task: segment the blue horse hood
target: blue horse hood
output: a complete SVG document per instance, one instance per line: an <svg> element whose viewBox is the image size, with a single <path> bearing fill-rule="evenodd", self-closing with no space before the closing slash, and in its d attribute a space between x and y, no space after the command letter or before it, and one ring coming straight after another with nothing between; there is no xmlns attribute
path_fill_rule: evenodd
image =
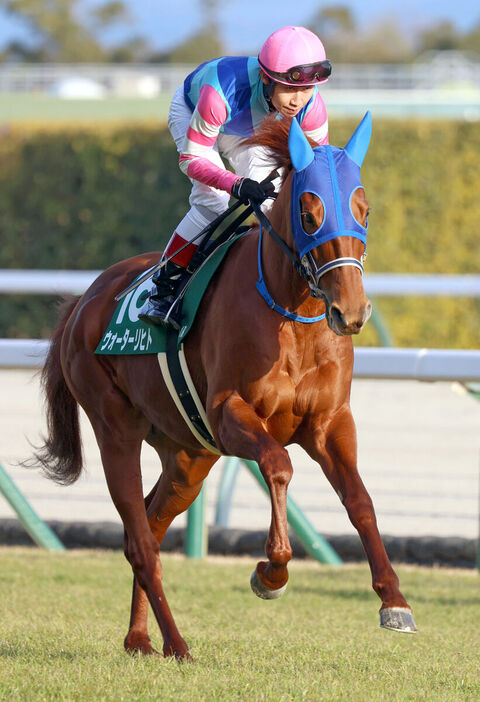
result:
<svg viewBox="0 0 480 702"><path fill-rule="evenodd" d="M313 160L301 170L295 170L293 175L291 217L293 235L300 260L311 250L324 243L340 236L350 236L360 239L366 246L367 230L354 217L351 207L351 200L354 192L359 188L363 188L360 177L360 166L355 163L345 149L325 145L313 148ZM312 193L321 199L324 209L324 219L318 230L312 234L307 234L302 227L300 197L305 193Z"/></svg>

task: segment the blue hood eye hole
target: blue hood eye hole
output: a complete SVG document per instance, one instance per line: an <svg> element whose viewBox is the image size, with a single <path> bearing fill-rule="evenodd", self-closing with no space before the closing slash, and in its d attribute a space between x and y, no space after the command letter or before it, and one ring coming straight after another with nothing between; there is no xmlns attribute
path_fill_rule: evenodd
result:
<svg viewBox="0 0 480 702"><path fill-rule="evenodd" d="M355 221L362 227L366 229L368 226L368 217L370 209L365 194L364 188L360 185L353 190L350 196L349 208L352 216ZM356 217L353 211L353 199L358 192L362 202L357 205L357 209L359 209L359 213L360 217Z"/></svg>
<svg viewBox="0 0 480 702"><path fill-rule="evenodd" d="M312 193L303 193L299 203L299 209L302 228L305 234L312 235L316 233L321 226L323 222L325 214L323 203L320 198Z"/></svg>

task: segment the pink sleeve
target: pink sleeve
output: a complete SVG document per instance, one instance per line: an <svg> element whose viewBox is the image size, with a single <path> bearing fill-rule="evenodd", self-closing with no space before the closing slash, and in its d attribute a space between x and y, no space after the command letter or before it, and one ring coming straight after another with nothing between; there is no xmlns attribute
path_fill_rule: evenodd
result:
<svg viewBox="0 0 480 702"><path fill-rule="evenodd" d="M191 119L184 142L179 161L180 169L189 177L212 187L230 192L233 185L240 177L225 169L218 166L208 158L216 142L221 127L226 121L228 117L228 111L224 101L218 92L211 85L204 85L201 89L198 103Z"/></svg>
<svg viewBox="0 0 480 702"><path fill-rule="evenodd" d="M228 170L220 168L206 158L197 157L186 154L182 154L179 160L179 164L182 171L190 178L201 182L207 185L230 193L233 185L241 177Z"/></svg>
<svg viewBox="0 0 480 702"><path fill-rule="evenodd" d="M318 91L314 98L312 106L305 116L301 124L302 128L307 136L314 140L317 144L321 145L328 144L328 121L326 109L324 102Z"/></svg>

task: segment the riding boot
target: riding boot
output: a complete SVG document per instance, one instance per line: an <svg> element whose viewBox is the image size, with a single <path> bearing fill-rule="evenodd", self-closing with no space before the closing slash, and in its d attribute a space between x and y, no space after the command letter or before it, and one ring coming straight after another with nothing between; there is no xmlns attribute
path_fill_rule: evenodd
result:
<svg viewBox="0 0 480 702"><path fill-rule="evenodd" d="M187 280L190 276L186 269L178 265L172 261L168 261L162 268L153 275L152 280L154 284L149 296L145 302L138 315L139 319L147 323L155 325L169 325L178 330L181 328L181 310L182 300L175 303Z"/></svg>

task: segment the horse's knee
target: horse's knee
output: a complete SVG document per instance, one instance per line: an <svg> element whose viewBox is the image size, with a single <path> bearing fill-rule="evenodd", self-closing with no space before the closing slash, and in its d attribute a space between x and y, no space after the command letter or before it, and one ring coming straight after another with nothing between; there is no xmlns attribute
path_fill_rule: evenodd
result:
<svg viewBox="0 0 480 702"><path fill-rule="evenodd" d="M278 446L273 450L271 449L262 455L261 460L259 461L267 483L276 484L277 486L288 487L293 475L293 469L289 455L287 450L283 447Z"/></svg>
<svg viewBox="0 0 480 702"><path fill-rule="evenodd" d="M156 540L152 537L146 544L137 544L130 538L126 543L125 555L131 566L137 581L143 589L148 589L156 575L161 577L161 570L160 559L158 558L159 550L159 546Z"/></svg>

